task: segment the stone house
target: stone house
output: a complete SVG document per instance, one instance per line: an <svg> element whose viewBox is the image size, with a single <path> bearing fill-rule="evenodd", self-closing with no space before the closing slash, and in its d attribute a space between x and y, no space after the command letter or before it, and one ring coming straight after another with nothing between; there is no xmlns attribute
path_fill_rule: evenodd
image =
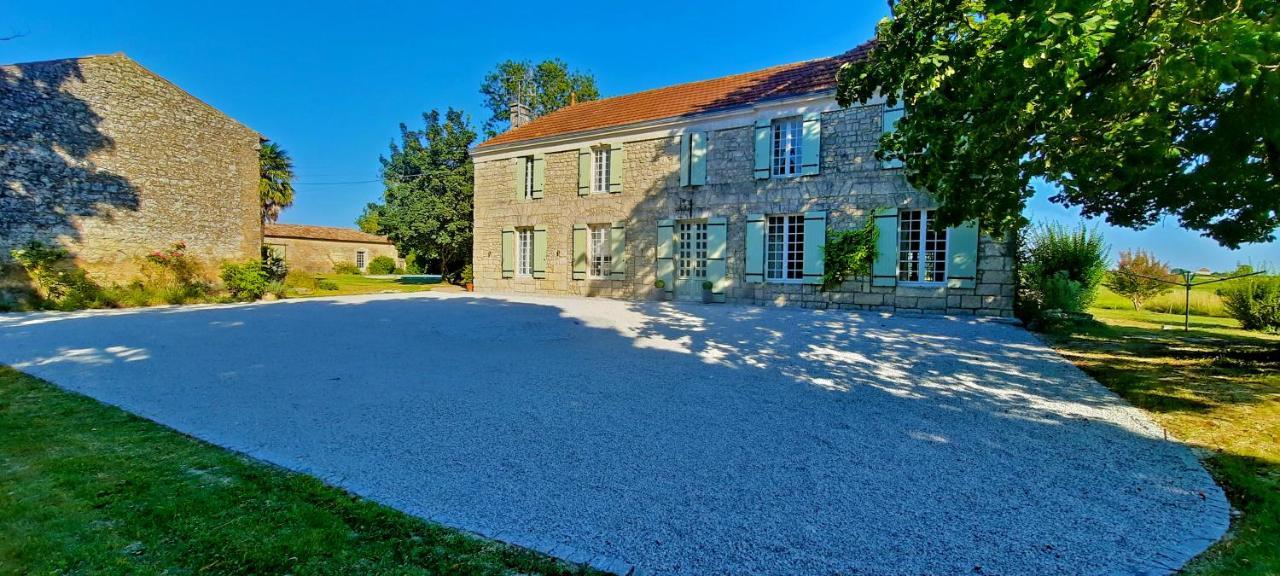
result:
<svg viewBox="0 0 1280 576"><path fill-rule="evenodd" d="M64 245L74 256L77 264L99 279L125 282L134 276L139 257L182 240L191 254L213 266L222 261L258 258L262 236L258 191L260 135L123 55L117 54L0 66L0 264L13 248L35 241Z"/></svg>
<svg viewBox="0 0 1280 576"><path fill-rule="evenodd" d="M397 268L404 267L404 260L400 258L394 245L385 237L347 228L273 223L266 223L263 228L263 243L269 249L284 257L290 269L314 273L330 273L336 264L351 263L366 271L369 264L377 256L386 256L395 260Z"/></svg>
<svg viewBox="0 0 1280 576"><path fill-rule="evenodd" d="M474 271L477 290L696 300L758 304L1012 316L1014 290L1011 242L982 235L977 224L939 231L930 226L934 200L908 185L899 168L874 157L880 136L904 113L879 100L843 109L834 101L835 73L842 63L867 56L868 44L841 55L573 105L511 129L475 147ZM836 290L822 291L823 247L828 232L860 226L873 217L880 234L872 277L850 280Z"/></svg>

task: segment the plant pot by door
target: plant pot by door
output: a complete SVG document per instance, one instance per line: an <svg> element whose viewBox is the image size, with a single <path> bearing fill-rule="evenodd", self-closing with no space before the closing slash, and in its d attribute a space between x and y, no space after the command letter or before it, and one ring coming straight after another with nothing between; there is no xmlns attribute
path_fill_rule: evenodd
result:
<svg viewBox="0 0 1280 576"><path fill-rule="evenodd" d="M469 282L465 284L465 290L468 292L474 292L474 284Z"/></svg>
<svg viewBox="0 0 1280 576"><path fill-rule="evenodd" d="M710 281L704 281L702 284L702 303L714 303L713 285Z"/></svg>

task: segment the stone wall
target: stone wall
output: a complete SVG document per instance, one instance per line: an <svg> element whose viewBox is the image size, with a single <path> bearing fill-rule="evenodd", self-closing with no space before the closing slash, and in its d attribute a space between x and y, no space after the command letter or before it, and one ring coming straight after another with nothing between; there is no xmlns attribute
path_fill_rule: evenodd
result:
<svg viewBox="0 0 1280 576"><path fill-rule="evenodd" d="M477 160L476 173L474 264L477 290L556 293L634 298L656 298L656 226L660 219L728 217L726 301L740 303L835 308L936 312L1012 316L1013 303L1013 263L1010 243L982 236L979 245L978 277L974 288L918 287L872 287L865 278L848 282L838 290L823 293L817 286L796 284L751 284L744 282L746 216L750 213L774 214L826 210L829 230L856 227L876 208L933 208L932 199L908 186L899 170L884 170L874 156L881 129L882 106L873 105L823 112L820 175L756 180L753 173L754 153L751 125L715 130L708 137L706 186L679 187L679 136L626 142L626 171L622 193L577 196L577 149L546 153L544 199L517 200L512 159ZM617 221L626 222L627 279L623 280L571 280L572 228L575 223L607 223ZM501 278L501 231L504 226L547 226L548 242L546 279ZM693 201L692 213L679 210L681 199Z"/></svg>
<svg viewBox="0 0 1280 576"><path fill-rule="evenodd" d="M7 258L10 250L32 240L62 244L74 254L79 265L101 280L124 281L134 277L138 256L183 240L189 252L211 266L221 261L256 258L261 242L261 225L257 195L259 135L124 56L112 55L66 60L0 66L0 259Z"/></svg>
<svg viewBox="0 0 1280 576"><path fill-rule="evenodd" d="M282 251L289 269L313 273L330 273L337 263L356 263L356 252L363 249L367 254L366 264L379 256L387 256L396 260L398 268L404 265L403 259L399 258L395 246L388 244L354 242L346 241L265 236L263 240L264 244L274 249Z"/></svg>

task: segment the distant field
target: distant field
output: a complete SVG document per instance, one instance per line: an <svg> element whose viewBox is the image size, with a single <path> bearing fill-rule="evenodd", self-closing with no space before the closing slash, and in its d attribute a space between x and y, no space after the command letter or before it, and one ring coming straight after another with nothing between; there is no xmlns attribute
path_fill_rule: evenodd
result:
<svg viewBox="0 0 1280 576"><path fill-rule="evenodd" d="M1193 287L1190 296L1191 315L1222 317L1228 317L1218 292L1232 286L1262 279L1274 279L1280 277L1263 275L1254 277L1231 280ZM1185 294L1182 286L1172 286L1170 291L1145 303L1143 309L1152 312L1168 314L1183 314ZM1133 310L1132 305L1129 300L1104 287L1100 289L1097 299L1093 305L1097 308L1116 310ZM1209 282L1213 277L1197 277L1193 282Z"/></svg>

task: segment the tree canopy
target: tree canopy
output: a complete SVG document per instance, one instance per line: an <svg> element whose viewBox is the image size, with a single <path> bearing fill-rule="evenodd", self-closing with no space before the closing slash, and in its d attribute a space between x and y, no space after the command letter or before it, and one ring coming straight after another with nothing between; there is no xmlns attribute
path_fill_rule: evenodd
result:
<svg viewBox="0 0 1280 576"><path fill-rule="evenodd" d="M401 144L391 143L389 156L380 157L385 190L382 204L366 206L366 217L371 211L376 214L377 233L387 235L401 253L414 253L440 263L442 274L447 276L470 261L472 240L473 166L468 149L477 136L462 112L450 108L443 117L436 109L424 114L424 129L411 130L401 123Z"/></svg>
<svg viewBox="0 0 1280 576"><path fill-rule="evenodd" d="M518 94L529 107L532 118L537 118L569 105L572 99L581 102L598 99L599 95L594 75L570 69L564 61L557 58L542 61L536 65L529 61L508 60L500 63L486 75L480 89L491 115L484 125L485 132L491 136L506 130L509 123L509 105Z"/></svg>
<svg viewBox="0 0 1280 576"><path fill-rule="evenodd" d="M294 190L292 184L294 176L292 162L287 152L275 142L263 142L259 151L260 170L259 191L263 222L276 221L282 211L292 205L294 198Z"/></svg>
<svg viewBox="0 0 1280 576"><path fill-rule="evenodd" d="M379 216L380 204L374 202L366 203L364 210L355 222L357 226L361 231L372 234L379 234Z"/></svg>
<svg viewBox="0 0 1280 576"><path fill-rule="evenodd" d="M838 99L844 105L872 100L883 88L889 103L904 102L907 115L881 141L880 157L903 160L908 181L940 200L939 225L954 225L977 216L994 233L1024 222L1020 214L1037 178L1057 187L1052 200L1119 226L1143 229L1167 215L1226 246L1273 240L1280 220L1280 35L1276 0L947 0L891 0L892 17L881 22L870 59L845 65L838 74Z"/></svg>

